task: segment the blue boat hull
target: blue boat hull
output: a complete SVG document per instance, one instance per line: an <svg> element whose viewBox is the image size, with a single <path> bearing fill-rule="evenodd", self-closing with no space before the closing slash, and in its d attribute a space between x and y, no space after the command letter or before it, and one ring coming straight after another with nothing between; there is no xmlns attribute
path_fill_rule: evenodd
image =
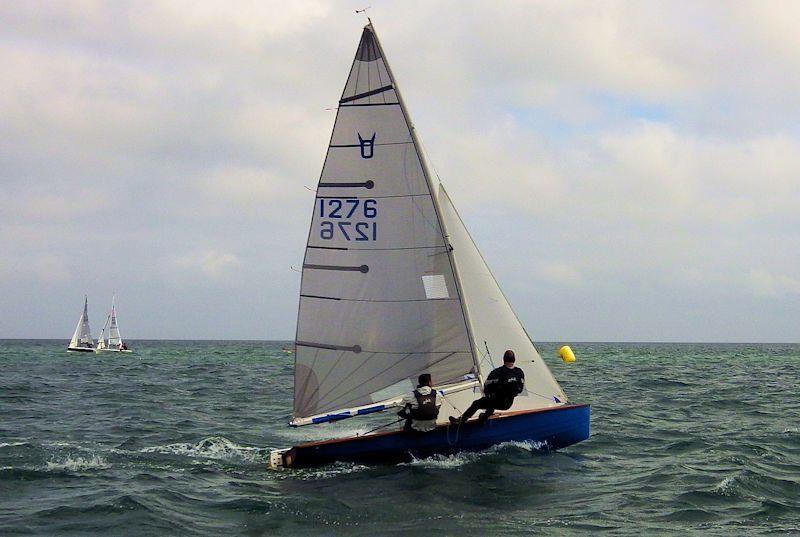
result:
<svg viewBox="0 0 800 537"><path fill-rule="evenodd" d="M463 451L479 451L500 443L514 441L529 441L542 443L542 450L553 450L565 447L587 439L590 433L590 406L586 404L563 406L538 410L513 412L495 416L482 425L472 421L460 426L440 425L433 431L425 433L399 431L302 444L294 447L283 454L284 467L311 467L335 462L374 463L394 463L429 457L438 454L448 455Z"/></svg>

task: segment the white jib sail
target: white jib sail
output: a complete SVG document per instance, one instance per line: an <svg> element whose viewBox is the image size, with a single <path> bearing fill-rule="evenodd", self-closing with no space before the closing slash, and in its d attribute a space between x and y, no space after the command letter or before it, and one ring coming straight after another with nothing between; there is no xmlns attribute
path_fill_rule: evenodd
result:
<svg viewBox="0 0 800 537"><path fill-rule="evenodd" d="M566 396L534 346L496 281L468 232L443 186L439 185L438 200L457 268L465 303L468 309L474 345L479 355L480 372L483 378L493 369L502 365L503 352L508 349L514 350L516 357L516 365L522 369L525 375L525 391L515 399L514 404L510 410L525 410L555 406L566 402ZM452 398L469 399L470 394L456 394ZM469 401L463 400L455 404L461 407L468 406Z"/></svg>
<svg viewBox="0 0 800 537"><path fill-rule="evenodd" d="M366 26L342 96L319 185L303 265L296 340L294 410L295 421L315 415L390 400L414 388L418 374L430 372L437 386L460 383L477 373L471 339L442 226L407 115L372 27Z"/></svg>
<svg viewBox="0 0 800 537"><path fill-rule="evenodd" d="M83 311L69 345L71 347L92 347L92 339L90 331L88 313L88 298L85 297L85 302Z"/></svg>
<svg viewBox="0 0 800 537"><path fill-rule="evenodd" d="M97 341L97 349L103 349L108 348L106 332L111 318L110 313L107 317L100 334Z"/></svg>

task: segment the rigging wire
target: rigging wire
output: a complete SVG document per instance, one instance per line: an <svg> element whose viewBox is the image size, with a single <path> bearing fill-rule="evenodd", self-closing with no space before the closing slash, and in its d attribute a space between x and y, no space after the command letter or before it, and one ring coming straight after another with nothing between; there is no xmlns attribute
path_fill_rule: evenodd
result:
<svg viewBox="0 0 800 537"><path fill-rule="evenodd" d="M405 420L407 418L400 418L399 420L395 421L379 426L364 433L358 434L355 436L362 437L360 436L365 436L380 429L394 425L401 422Z"/></svg>

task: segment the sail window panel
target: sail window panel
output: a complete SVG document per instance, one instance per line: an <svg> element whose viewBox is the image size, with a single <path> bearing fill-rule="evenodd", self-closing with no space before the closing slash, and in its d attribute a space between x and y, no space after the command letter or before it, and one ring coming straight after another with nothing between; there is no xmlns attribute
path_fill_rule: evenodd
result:
<svg viewBox="0 0 800 537"><path fill-rule="evenodd" d="M360 159L360 147L338 147L330 148L320 182L327 185L318 189L318 196L339 197L363 197L410 196L429 195L428 189L414 145L409 143L376 147L372 159ZM338 184L366 183L368 181L372 182L361 187L348 186L340 187L332 186Z"/></svg>
<svg viewBox="0 0 800 537"><path fill-rule="evenodd" d="M388 301L423 300L430 298L420 280L430 274L436 274L441 280L441 286L445 289L456 289L445 246L427 249L390 251L376 250L334 250L308 249L305 264L339 266L369 266L368 272L342 271L335 274L325 270L304 269L302 280L301 294L332 299ZM457 298L453 296L442 296L438 298Z"/></svg>
<svg viewBox="0 0 800 537"><path fill-rule="evenodd" d="M406 378L399 382L370 394L370 399L375 403L398 397L411 392L415 388L415 384L410 379Z"/></svg>
<svg viewBox="0 0 800 537"><path fill-rule="evenodd" d="M361 199L351 200L331 198L320 198L316 200L308 244L310 246L326 248L353 248L386 249L413 248L443 246L444 242L431 198L427 196L414 197L382 198L369 200Z"/></svg>
<svg viewBox="0 0 800 537"><path fill-rule="evenodd" d="M348 348L359 345L363 353L377 352L386 353L469 352L470 348L459 301L428 301L391 303L379 302L344 302L301 297L297 341L302 341Z"/></svg>
<svg viewBox="0 0 800 537"><path fill-rule="evenodd" d="M373 154L379 152L386 144L410 143L412 139L401 108L397 106L378 106L376 107L343 107L339 110L331 141L331 146L352 145L359 147L364 146L364 152L358 156L358 160L369 160Z"/></svg>
<svg viewBox="0 0 800 537"><path fill-rule="evenodd" d="M446 299L450 298L445 277L443 274L434 274L432 275L423 275L422 279L425 295L427 299Z"/></svg>

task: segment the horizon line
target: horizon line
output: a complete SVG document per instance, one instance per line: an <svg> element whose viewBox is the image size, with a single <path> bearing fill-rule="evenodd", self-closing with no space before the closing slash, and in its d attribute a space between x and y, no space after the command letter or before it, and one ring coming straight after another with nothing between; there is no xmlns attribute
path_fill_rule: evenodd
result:
<svg viewBox="0 0 800 537"><path fill-rule="evenodd" d="M800 343L796 341L683 341L672 340L670 341L646 340L635 341L631 340L574 340L570 341L564 340L541 340L532 342L534 345L543 344L560 344L564 345L581 344L702 344L780 344L796 345ZM294 343L294 339L228 339L206 338L126 338L126 341L187 342L261 342ZM70 341L65 338L6 338L0 337L0 341Z"/></svg>

